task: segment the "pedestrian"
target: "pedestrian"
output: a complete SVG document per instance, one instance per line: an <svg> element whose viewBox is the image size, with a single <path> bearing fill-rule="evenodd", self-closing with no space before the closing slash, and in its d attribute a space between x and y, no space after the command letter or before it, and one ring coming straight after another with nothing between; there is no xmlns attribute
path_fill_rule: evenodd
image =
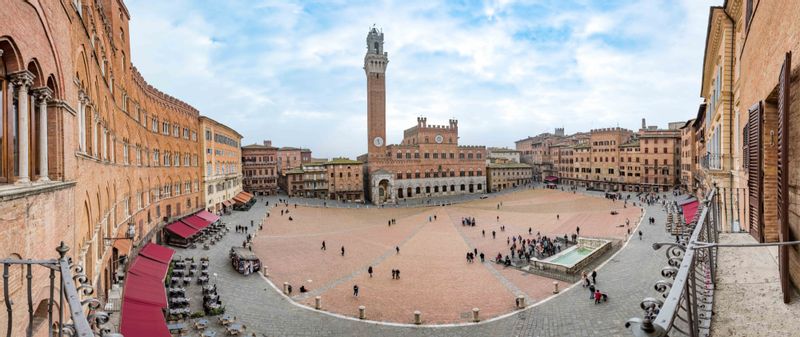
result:
<svg viewBox="0 0 800 337"><path fill-rule="evenodd" d="M437 219L437 215L432 216L434 217L434 221L438 220Z"/></svg>
<svg viewBox="0 0 800 337"><path fill-rule="evenodd" d="M321 250L325 251L323 250L326 250L326 244L324 240L322 241Z"/></svg>
<svg viewBox="0 0 800 337"><path fill-rule="evenodd" d="M358 297L359 289L358 285L354 285L353 288L353 293L355 297Z"/></svg>
<svg viewBox="0 0 800 337"><path fill-rule="evenodd" d="M643 234L641 230L639 230L639 237L641 241L642 239Z"/></svg>
<svg viewBox="0 0 800 337"><path fill-rule="evenodd" d="M399 249L400 251L399 246L397 246L395 247L396 251L396 254L399 254Z"/></svg>
<svg viewBox="0 0 800 337"><path fill-rule="evenodd" d="M396 271L396 279L399 279L400 277L400 271L398 268Z"/></svg>
<svg viewBox="0 0 800 337"><path fill-rule="evenodd" d="M500 219L499 214L496 218L496 221L499 222L499 217Z"/></svg>
<svg viewBox="0 0 800 337"><path fill-rule="evenodd" d="M580 231L580 227L578 225L576 228L576 233L579 237L580 233L579 235Z"/></svg>
<svg viewBox="0 0 800 337"><path fill-rule="evenodd" d="M584 288L588 286L590 283L588 279L588 276L586 271L583 271L582 273L582 277L583 281L584 281L582 285Z"/></svg>
<svg viewBox="0 0 800 337"><path fill-rule="evenodd" d="M479 256L482 263L483 261L484 263L484 260L485 256L483 252L481 252Z"/></svg>
<svg viewBox="0 0 800 337"><path fill-rule="evenodd" d="M371 279L373 275L373 268L374 267L370 266L368 268L368 272Z"/></svg>
<svg viewBox="0 0 800 337"><path fill-rule="evenodd" d="M594 297L595 290L595 286L594 284L590 284L589 286L590 294L590 299L593 299Z"/></svg>
<svg viewBox="0 0 800 337"><path fill-rule="evenodd" d="M530 236L532 233L532 229L533 228L529 227L529 232L528 230Z"/></svg>
<svg viewBox="0 0 800 337"><path fill-rule="evenodd" d="M602 297L602 293L597 289L594 294L595 304L599 304Z"/></svg>
<svg viewBox="0 0 800 337"><path fill-rule="evenodd" d="M482 230L482 236L485 237L485 230Z"/></svg>
<svg viewBox="0 0 800 337"><path fill-rule="evenodd" d="M343 245L341 248L341 256L344 256L345 254L345 248Z"/></svg>
<svg viewBox="0 0 800 337"><path fill-rule="evenodd" d="M557 215L557 220L561 219L560 218L560 216L558 213Z"/></svg>
<svg viewBox="0 0 800 337"><path fill-rule="evenodd" d="M592 283L596 284L596 278L597 274L596 270L593 270L591 274L592 279Z"/></svg>
<svg viewBox="0 0 800 337"><path fill-rule="evenodd" d="M287 292L290 297L292 293L292 287L291 285L287 285Z"/></svg>
<svg viewBox="0 0 800 337"><path fill-rule="evenodd" d="M496 232L494 231L492 231L492 238L495 239L496 237Z"/></svg>

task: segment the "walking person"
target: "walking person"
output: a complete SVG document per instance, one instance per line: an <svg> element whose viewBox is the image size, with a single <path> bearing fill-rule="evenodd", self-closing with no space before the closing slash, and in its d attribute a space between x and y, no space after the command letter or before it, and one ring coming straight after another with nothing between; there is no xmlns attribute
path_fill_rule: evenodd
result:
<svg viewBox="0 0 800 337"><path fill-rule="evenodd" d="M597 289L594 294L595 304L599 304L602 297L602 293Z"/></svg>
<svg viewBox="0 0 800 337"><path fill-rule="evenodd" d="M597 274L596 270L593 270L591 274L592 279L592 283L596 284L596 278Z"/></svg>
<svg viewBox="0 0 800 337"><path fill-rule="evenodd" d="M341 256L344 256L345 254L345 248L343 245L341 248Z"/></svg>
<svg viewBox="0 0 800 337"><path fill-rule="evenodd" d="M397 246L395 247L396 251L396 254L399 254L399 249L400 251L399 246Z"/></svg>
<svg viewBox="0 0 800 337"><path fill-rule="evenodd" d="M369 277L372 278L373 276L373 268L374 267L370 266L368 268Z"/></svg>
<svg viewBox="0 0 800 337"><path fill-rule="evenodd" d="M323 250L326 250L326 244L324 240L322 241L321 250L325 251Z"/></svg>
<svg viewBox="0 0 800 337"><path fill-rule="evenodd" d="M640 240L642 240L643 233L640 229L639 232L638 232Z"/></svg>
<svg viewBox="0 0 800 337"><path fill-rule="evenodd" d="M586 287L590 284L586 270L582 272L582 277L583 281L584 281L582 286L585 288Z"/></svg>
<svg viewBox="0 0 800 337"><path fill-rule="evenodd" d="M358 285L354 285L353 288L353 295L356 297L358 297L359 292L359 288Z"/></svg>
<svg viewBox="0 0 800 337"><path fill-rule="evenodd" d="M594 284L590 284L592 285L589 285L590 296L590 300L594 298L594 294L596 289Z"/></svg>

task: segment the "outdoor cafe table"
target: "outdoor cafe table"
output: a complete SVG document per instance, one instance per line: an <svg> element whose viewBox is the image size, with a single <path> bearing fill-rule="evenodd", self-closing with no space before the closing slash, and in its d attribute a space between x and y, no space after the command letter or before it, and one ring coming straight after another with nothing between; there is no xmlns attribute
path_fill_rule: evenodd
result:
<svg viewBox="0 0 800 337"><path fill-rule="evenodd" d="M171 333L184 331L187 328L185 323L175 323L171 324L167 324L167 327L168 329Z"/></svg>
<svg viewBox="0 0 800 337"><path fill-rule="evenodd" d="M215 331L208 329L202 333L202 337L215 337L217 333Z"/></svg>
<svg viewBox="0 0 800 337"><path fill-rule="evenodd" d="M221 316L219 320L225 325L229 324L234 322L234 318L233 315L229 314L223 314L225 315Z"/></svg>
<svg viewBox="0 0 800 337"><path fill-rule="evenodd" d="M186 289L183 287L170 287L169 289L168 287L168 292L171 294L184 294Z"/></svg>
<svg viewBox="0 0 800 337"><path fill-rule="evenodd" d="M203 318L195 321L195 327L198 328L198 329L207 327L209 323L208 319Z"/></svg>
<svg viewBox="0 0 800 337"><path fill-rule="evenodd" d="M171 304L185 304L189 303L189 299L187 298L182 297L178 298L171 298L170 301Z"/></svg>
<svg viewBox="0 0 800 337"><path fill-rule="evenodd" d="M207 301L216 301L219 297L219 295L217 294L208 294L204 295L204 300Z"/></svg>
<svg viewBox="0 0 800 337"><path fill-rule="evenodd" d="M234 330L237 334L242 332L243 330L243 325L239 323L231 323L227 328L228 332L233 332Z"/></svg>

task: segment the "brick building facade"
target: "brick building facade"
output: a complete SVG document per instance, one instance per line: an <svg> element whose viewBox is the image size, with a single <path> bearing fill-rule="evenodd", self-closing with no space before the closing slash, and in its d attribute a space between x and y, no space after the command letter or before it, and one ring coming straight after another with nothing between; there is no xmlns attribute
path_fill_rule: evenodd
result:
<svg viewBox="0 0 800 337"><path fill-rule="evenodd" d="M277 148L272 146L271 141L264 141L263 144L254 144L243 146L241 149L242 156L243 188L246 191L255 195L276 195L278 191L278 183Z"/></svg>
<svg viewBox="0 0 800 337"><path fill-rule="evenodd" d="M594 129L587 133L577 133L565 136L562 129L557 129L555 133L546 133L515 142L517 150L522 152L522 161L532 165L534 180L541 181L558 182L569 185L612 191L650 191L671 189L679 184L680 170L680 131L675 129L659 129L653 126L645 126L643 120L643 128L636 132L621 128L612 128ZM677 128L679 124L672 123L673 128Z"/></svg>
<svg viewBox="0 0 800 337"><path fill-rule="evenodd" d="M129 27L130 14L122 1L4 1L0 15L0 92L0 111L3 122L0 144L0 208L5 215L0 222L0 256L28 259L48 259L56 256L54 249L61 240L71 247L68 256L81 265L99 297L104 298L115 279L123 258L146 242L162 240L160 230L166 222L205 208L201 188L201 151L198 111L189 105L158 90L146 82L131 63ZM34 271L32 299L35 305L46 305L48 279L45 271ZM24 303L22 270L11 270L9 291L13 302ZM27 324L16 324L11 335L23 335ZM15 317L25 317L24 306L14 306ZM0 325L7 321L4 312L0 316ZM35 335L44 327L33 326Z"/></svg>
<svg viewBox="0 0 800 337"><path fill-rule="evenodd" d="M386 105L385 78L389 55L383 51L383 33L374 28L367 35L367 52L364 59L364 68L367 80L368 153L363 157L366 162L366 184L369 199L376 204L395 203L402 199L486 192L485 161L487 149L483 146L464 146L458 144L458 122L451 119L447 125L428 125L425 117L417 117L417 125L405 130L401 144L386 145Z"/></svg>

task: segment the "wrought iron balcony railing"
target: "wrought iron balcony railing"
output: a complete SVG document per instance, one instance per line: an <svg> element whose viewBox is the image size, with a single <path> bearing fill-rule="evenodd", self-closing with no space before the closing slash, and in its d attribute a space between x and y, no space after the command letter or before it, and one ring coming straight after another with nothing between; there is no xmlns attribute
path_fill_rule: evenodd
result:
<svg viewBox="0 0 800 337"><path fill-rule="evenodd" d="M699 212L699 217L695 224L685 224L676 243L656 243L652 245L655 250L666 247L667 266L662 269L661 274L665 279L655 282L654 289L662 296L645 298L640 305L644 312L643 318L631 318L626 324L631 330L634 336L642 337L685 336L696 337L709 335L712 312L717 256L717 247L708 247L708 243L718 243L719 213L716 192L716 188L711 188Z"/></svg>
<svg viewBox="0 0 800 337"><path fill-rule="evenodd" d="M71 258L65 257L70 248L62 242L56 249L59 255L59 259L43 260L17 259L1 259L0 262L3 266L3 295L7 316L7 328L6 335L10 337L15 333L14 326L19 324L14 321L14 303L9 292L10 271L12 267L20 266L25 273L23 288L26 290L27 308L27 319L26 336L32 336L35 332L35 322L33 295L33 267L41 267L49 269L49 296L47 303L48 336L72 336L87 337L92 336L123 337L103 326L109 321L109 315L105 312L99 310L103 304L97 299L92 297L94 290L84 272L82 266L73 264ZM58 312L53 312L54 306Z"/></svg>

